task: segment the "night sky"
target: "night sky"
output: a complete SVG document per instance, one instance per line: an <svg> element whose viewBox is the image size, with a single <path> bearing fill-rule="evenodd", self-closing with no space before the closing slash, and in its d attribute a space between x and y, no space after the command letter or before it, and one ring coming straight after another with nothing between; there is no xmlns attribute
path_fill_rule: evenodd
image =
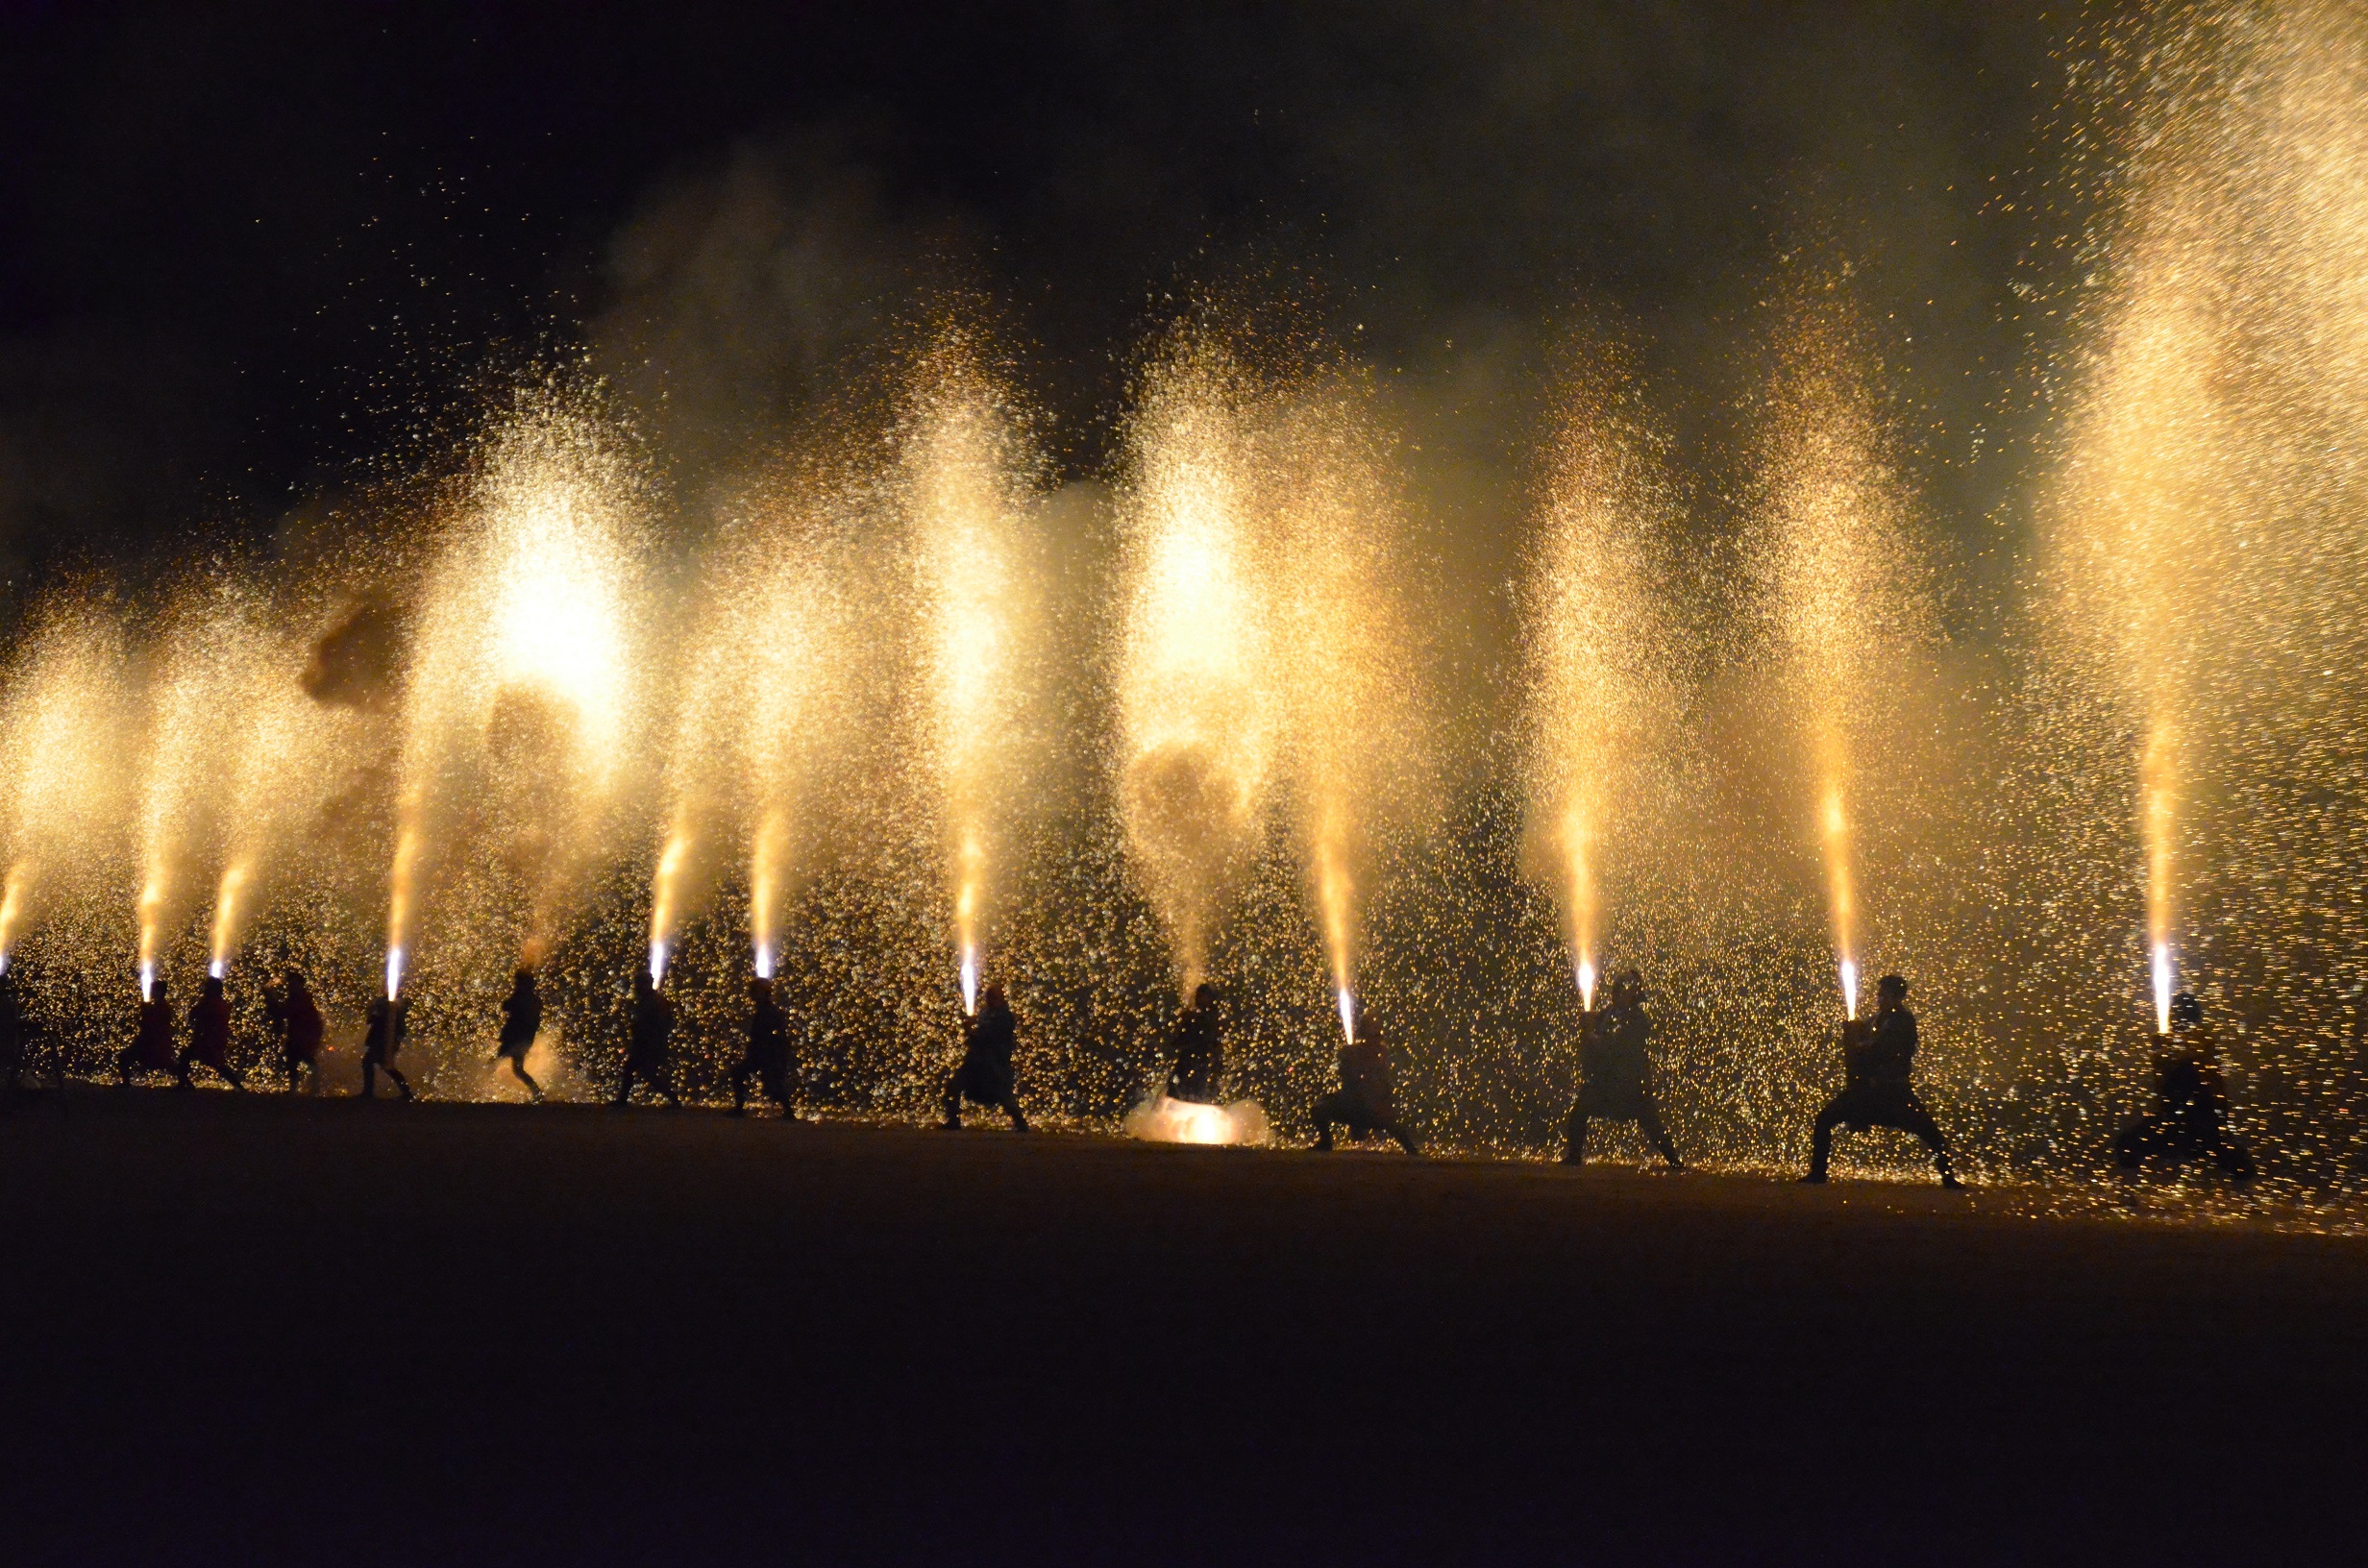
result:
<svg viewBox="0 0 2368 1568"><path fill-rule="evenodd" d="M1639 337L1643 372L1681 435L1716 447L1728 411L1766 370L1758 305L1787 264L1846 260L1883 341L1942 527L1979 529L2012 464L1973 474L1975 443L2009 452L2044 335L2014 286L2050 245L2047 193L2068 22L2003 6L1655 3L1422 6L1400 4L648 7L504 4L8 5L0 37L0 527L19 593L67 563L121 567L169 554L201 530L267 541L276 519L381 471L451 419L487 370L585 355L644 407L669 457L728 455L777 427L932 289L958 281L999 300L1072 476L1094 475L1142 346L1209 287L1288 295L1355 355L1460 409L1460 439L1514 461L1519 395L1575 310Z"/></svg>

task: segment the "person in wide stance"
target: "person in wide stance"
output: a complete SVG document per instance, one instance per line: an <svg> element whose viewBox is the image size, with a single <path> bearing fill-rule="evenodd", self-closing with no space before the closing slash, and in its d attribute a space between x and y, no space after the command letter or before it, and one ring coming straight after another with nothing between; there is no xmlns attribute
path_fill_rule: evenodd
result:
<svg viewBox="0 0 2368 1568"><path fill-rule="evenodd" d="M1890 973L1879 982L1877 1014L1870 1023L1857 1029L1844 1024L1845 1087L1819 1114L1813 1130L1812 1164L1804 1182L1825 1182L1834 1130L1838 1125L1865 1129L1887 1127L1911 1133L1932 1150L1942 1187L1954 1188L1960 1185L1954 1176L1944 1137L1912 1088L1911 1074L1917 1044L1916 1020L1906 1005L1908 984L1903 977Z"/></svg>
<svg viewBox="0 0 2368 1568"><path fill-rule="evenodd" d="M1661 1119L1651 1081L1651 1065L1647 1050L1652 1026L1643 1007L1645 992L1640 971L1631 968L1612 978L1610 994L1603 1009L1582 1016L1581 1086L1567 1121L1565 1164L1584 1164L1588 1120L1633 1121L1672 1170L1684 1166Z"/></svg>
<svg viewBox="0 0 2368 1568"><path fill-rule="evenodd" d="M2249 1180L2255 1167L2248 1148L2228 1133L2229 1102L2213 1033L2205 1021L2203 1005L2193 993L2182 992L2171 998L2171 1034L2158 1038L2156 1067L2158 1112L2129 1126L2115 1140L2116 1161L2125 1169L2135 1168L2152 1157L2177 1164L2208 1157L2234 1180Z"/></svg>
<svg viewBox="0 0 2368 1568"><path fill-rule="evenodd" d="M984 992L977 1014L966 1021L965 1050L962 1062L949 1083L944 1099L944 1129L960 1129L963 1101L1003 1110L1016 1131L1026 1132L1029 1126L1017 1098L1013 1058L1016 1042L1016 1017L999 985L990 985Z"/></svg>
<svg viewBox="0 0 2368 1568"><path fill-rule="evenodd" d="M176 1060L177 1088L185 1090L193 1087L190 1071L192 1065L203 1065L230 1083L234 1090L244 1090L243 1076L231 1066L229 1060L232 1031L232 1014L223 979L210 974L202 983L200 994L188 1012L188 1044Z"/></svg>
<svg viewBox="0 0 2368 1568"><path fill-rule="evenodd" d="M1320 1153L1332 1151L1335 1126L1344 1127L1351 1138L1363 1138L1376 1132L1389 1134L1410 1155L1419 1155L1419 1147L1395 1116L1394 1074L1388 1045L1377 1029L1360 1019L1363 1036L1344 1045L1337 1058L1341 1088L1319 1100L1313 1112L1318 1137L1314 1148Z"/></svg>

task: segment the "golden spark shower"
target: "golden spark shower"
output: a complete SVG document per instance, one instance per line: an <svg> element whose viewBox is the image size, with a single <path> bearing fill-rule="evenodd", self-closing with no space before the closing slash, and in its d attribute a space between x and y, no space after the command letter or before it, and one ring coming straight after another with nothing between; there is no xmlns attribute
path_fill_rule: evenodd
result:
<svg viewBox="0 0 2368 1568"><path fill-rule="evenodd" d="M1188 996L1204 978L1217 924L1263 833L1262 816L1276 744L1277 698L1270 669L1272 613L1265 595L1257 422L1268 413L1248 374L1214 343L1186 340L1152 371L1129 426L1128 478L1122 502L1126 583L1118 681L1120 723L1117 785L1132 861L1169 934L1180 991Z"/></svg>
<svg viewBox="0 0 2368 1568"><path fill-rule="evenodd" d="M1636 767L1656 714L1667 712L1671 699L1653 575L1670 515L1665 483L1652 440L1635 409L1619 403L1617 351L1591 347L1573 370L1550 429L1535 536L1529 554L1530 833L1552 869L1547 880L1564 907L1575 980L1584 1008L1592 1009L1600 968L1604 868L1607 850L1639 789Z"/></svg>
<svg viewBox="0 0 2368 1568"><path fill-rule="evenodd" d="M1021 787L1019 722L1034 619L1025 538L1032 478L1040 467L1007 394L981 367L971 338L957 332L946 335L920 365L903 423L900 487L913 539L925 714L924 746L932 753L941 807L959 987L965 1014L976 1012L987 918L999 868L1001 835L1013 798Z"/></svg>
<svg viewBox="0 0 2368 1568"><path fill-rule="evenodd" d="M495 856L516 935L516 962L530 968L545 956L597 850L596 836L631 756L641 659L632 472L590 414L549 393L524 399L511 423L488 441L482 467L424 589L411 659L386 942L387 995L399 992L433 877L460 846L440 841L464 832Z"/></svg>
<svg viewBox="0 0 2368 1568"><path fill-rule="evenodd" d="M1933 640L1927 568L1911 539L1912 508L1862 334L1839 279L1804 282L1784 322L1778 375L1767 398L1760 440L1764 538L1761 569L1775 614L1781 673L1799 729L1812 795L1806 804L1822 865L1830 934L1845 1018L1858 1017L1866 930L1859 870L1862 772L1885 747L1885 725L1899 723L1901 685L1912 650Z"/></svg>

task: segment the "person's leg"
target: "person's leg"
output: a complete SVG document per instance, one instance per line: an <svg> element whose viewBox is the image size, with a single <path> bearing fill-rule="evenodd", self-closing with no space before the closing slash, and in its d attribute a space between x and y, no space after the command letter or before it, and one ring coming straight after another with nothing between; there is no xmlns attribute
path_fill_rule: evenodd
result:
<svg viewBox="0 0 2368 1568"><path fill-rule="evenodd" d="M752 1069L750 1064L744 1059L732 1071L730 1077L733 1094L733 1103L730 1115L737 1116L745 1116L748 1095L748 1087Z"/></svg>
<svg viewBox="0 0 2368 1568"><path fill-rule="evenodd" d="M958 1071L949 1084L944 1097L941 1126L949 1130L958 1130L961 1126L961 1109L963 1093L963 1081Z"/></svg>
<svg viewBox="0 0 2368 1568"><path fill-rule="evenodd" d="M1319 1100L1313 1110L1313 1116L1318 1136L1314 1148L1320 1152L1330 1152L1333 1148L1333 1130L1335 1125L1344 1119L1341 1096L1336 1093L1324 1096Z"/></svg>
<svg viewBox="0 0 2368 1568"><path fill-rule="evenodd" d="M362 1066L362 1087L361 1097L367 1100L375 1098L375 1077L378 1064L369 1057L365 1057Z"/></svg>
<svg viewBox="0 0 2368 1568"><path fill-rule="evenodd" d="M1958 1185L1953 1173L1948 1147L1944 1136L1921 1102L1911 1093L1893 1119L1892 1125L1914 1136L1932 1151L1937 1173L1944 1188Z"/></svg>
<svg viewBox="0 0 2368 1568"><path fill-rule="evenodd" d="M1017 1098L1016 1092L1005 1094L999 1102L999 1108L1005 1111L1010 1118L1014 1130L1023 1133L1029 1131L1029 1126Z"/></svg>
<svg viewBox="0 0 2368 1568"><path fill-rule="evenodd" d="M631 1088L635 1077L635 1066L629 1055L622 1065L612 1103L613 1107L623 1108L629 1106Z"/></svg>
<svg viewBox="0 0 2368 1568"><path fill-rule="evenodd" d="M1385 1128L1392 1137L1409 1156L1419 1157L1421 1151L1416 1139L1403 1127L1401 1123L1394 1121Z"/></svg>
<svg viewBox="0 0 2368 1568"><path fill-rule="evenodd" d="M408 1101L414 1098L413 1091L405 1075L389 1063L383 1066L386 1075L397 1088L403 1100Z"/></svg>
<svg viewBox="0 0 2368 1568"><path fill-rule="evenodd" d="M767 1068L761 1076L761 1086L765 1093L775 1100L785 1118L794 1116L794 1109L787 1072L780 1068Z"/></svg>
<svg viewBox="0 0 2368 1568"><path fill-rule="evenodd" d="M1588 1117L1578 1103L1574 1103L1566 1122L1566 1149L1562 1163L1573 1165L1584 1165Z"/></svg>
<svg viewBox="0 0 2368 1568"><path fill-rule="evenodd" d="M243 1073L238 1069L227 1066L218 1069L230 1083L234 1090L243 1091L245 1088Z"/></svg>
<svg viewBox="0 0 2368 1568"><path fill-rule="evenodd" d="M192 1057L190 1051L185 1049L177 1058L173 1068L176 1080L175 1088L179 1090L192 1090L194 1086L190 1073Z"/></svg>
<svg viewBox="0 0 2368 1568"><path fill-rule="evenodd" d="M1660 1117L1656 1102L1648 1096L1643 1102L1641 1112L1638 1119L1639 1127L1648 1141L1664 1158L1671 1169L1683 1169L1683 1164L1666 1130Z"/></svg>
<svg viewBox="0 0 2368 1568"><path fill-rule="evenodd" d="M136 1046L126 1046L116 1057L116 1068L119 1087L129 1087L132 1068L136 1060Z"/></svg>
<svg viewBox="0 0 2368 1568"><path fill-rule="evenodd" d="M1804 1180L1812 1182L1826 1181L1834 1130L1843 1122L1847 1110L1847 1090L1837 1095L1820 1113L1813 1126L1811 1167Z"/></svg>

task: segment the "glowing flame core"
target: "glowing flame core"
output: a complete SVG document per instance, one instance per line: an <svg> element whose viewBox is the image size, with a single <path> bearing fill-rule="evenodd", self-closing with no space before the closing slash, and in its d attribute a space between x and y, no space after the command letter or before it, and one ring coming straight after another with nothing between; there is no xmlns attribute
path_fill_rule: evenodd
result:
<svg viewBox="0 0 2368 1568"><path fill-rule="evenodd" d="M397 998L404 970L405 952L402 946L389 946L386 958L385 978L386 998L391 1002Z"/></svg>
<svg viewBox="0 0 2368 1568"><path fill-rule="evenodd" d="M1857 963L1852 959L1845 957L1839 961L1839 977L1844 998L1846 1018L1856 1020L1859 993L1859 970Z"/></svg>

